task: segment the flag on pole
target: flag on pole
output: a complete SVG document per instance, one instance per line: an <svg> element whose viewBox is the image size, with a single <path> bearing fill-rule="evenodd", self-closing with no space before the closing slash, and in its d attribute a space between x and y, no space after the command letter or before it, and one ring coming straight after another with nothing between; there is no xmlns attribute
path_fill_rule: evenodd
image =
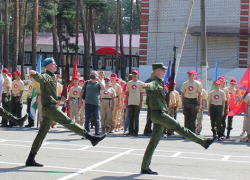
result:
<svg viewBox="0 0 250 180"><path fill-rule="evenodd" d="M71 82L69 85L67 90L68 92L68 94L72 86L73 88L74 85L74 78L76 77L81 78L79 77L78 76L77 62L78 58L76 54L75 57L75 58L73 70ZM65 109L65 113L69 114L68 115L69 118L70 116L70 111L68 111L69 101L69 100L68 98L67 104Z"/></svg>
<svg viewBox="0 0 250 180"><path fill-rule="evenodd" d="M215 72L213 78L212 86L211 87L211 91L215 89L214 86L214 81L218 80L218 59L216 62L215 68Z"/></svg>
<svg viewBox="0 0 250 180"><path fill-rule="evenodd" d="M2 72L0 75L0 103L1 105L2 96L2 92L4 83L4 79L2 75Z"/></svg>
<svg viewBox="0 0 250 180"><path fill-rule="evenodd" d="M229 103L230 110L231 110L228 114L228 116L235 116L235 115L240 113L245 112L245 108L246 102L245 104L244 100L249 91L249 86L250 80L249 82L250 76L250 67L249 67L244 75L241 80L238 86L236 91L231 99Z"/></svg>
<svg viewBox="0 0 250 180"><path fill-rule="evenodd" d="M164 80L164 85L166 85L169 81L168 80L171 75L171 61L170 59L168 69L165 75Z"/></svg>
<svg viewBox="0 0 250 180"><path fill-rule="evenodd" d="M32 96L31 99L32 97L31 102L30 112L29 114L32 119L35 120L37 107L36 102L37 92L36 94L36 89L38 82L35 81L34 85L33 86ZM41 73L41 63L42 55L40 55L38 61L37 65L36 70L38 73Z"/></svg>

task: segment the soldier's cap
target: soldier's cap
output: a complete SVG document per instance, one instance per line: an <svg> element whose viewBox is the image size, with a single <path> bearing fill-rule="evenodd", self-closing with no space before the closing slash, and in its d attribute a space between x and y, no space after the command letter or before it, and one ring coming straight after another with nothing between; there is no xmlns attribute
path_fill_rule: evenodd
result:
<svg viewBox="0 0 250 180"><path fill-rule="evenodd" d="M72 79L74 80L78 80L79 82L79 80L78 76L77 76Z"/></svg>
<svg viewBox="0 0 250 180"><path fill-rule="evenodd" d="M11 78L12 78L12 74L11 73L7 73L7 75Z"/></svg>
<svg viewBox="0 0 250 180"><path fill-rule="evenodd" d="M31 77L31 75L28 75L28 77Z"/></svg>
<svg viewBox="0 0 250 180"><path fill-rule="evenodd" d="M58 74L55 75L59 78L60 78L62 77Z"/></svg>
<svg viewBox="0 0 250 180"><path fill-rule="evenodd" d="M7 73L5 74L9 73L9 70L7 68L2 68L4 69L0 71L0 72Z"/></svg>
<svg viewBox="0 0 250 180"><path fill-rule="evenodd" d="M202 83L202 80L200 79L198 79L196 80Z"/></svg>
<svg viewBox="0 0 250 180"><path fill-rule="evenodd" d="M232 79L230 82L230 83L235 84L237 84L237 80L236 79Z"/></svg>
<svg viewBox="0 0 250 180"><path fill-rule="evenodd" d="M160 68L164 70L168 69L169 68L165 67L163 63L153 63L152 66L153 71L156 69Z"/></svg>
<svg viewBox="0 0 250 180"><path fill-rule="evenodd" d="M103 80L108 81L112 80L110 79L112 78L107 77Z"/></svg>
<svg viewBox="0 0 250 180"><path fill-rule="evenodd" d="M189 74L195 74L193 75L197 74L196 71L192 70L190 70L186 73Z"/></svg>
<svg viewBox="0 0 250 180"><path fill-rule="evenodd" d="M174 85L178 84L176 83L178 82L174 81Z"/></svg>
<svg viewBox="0 0 250 180"><path fill-rule="evenodd" d="M117 78L117 74L116 73L112 73L110 77L111 77L111 79Z"/></svg>
<svg viewBox="0 0 250 180"><path fill-rule="evenodd" d="M222 77L221 75L218 79L219 81L223 81L224 83L225 79L223 76Z"/></svg>
<svg viewBox="0 0 250 180"><path fill-rule="evenodd" d="M217 84L220 85L221 83L221 81L217 80L213 82L215 83L213 84Z"/></svg>
<svg viewBox="0 0 250 180"><path fill-rule="evenodd" d="M78 81L81 82L85 83L85 80L81 79L81 80Z"/></svg>
<svg viewBox="0 0 250 180"><path fill-rule="evenodd" d="M17 69L14 73L13 71L13 74L16 74L20 76L21 74L22 73L18 70Z"/></svg>
<svg viewBox="0 0 250 180"><path fill-rule="evenodd" d="M52 57L44 59L42 66L44 67L49 64L53 62L54 62L54 58Z"/></svg>
<svg viewBox="0 0 250 180"><path fill-rule="evenodd" d="M140 73L136 70L134 70L133 69L132 74L138 74Z"/></svg>

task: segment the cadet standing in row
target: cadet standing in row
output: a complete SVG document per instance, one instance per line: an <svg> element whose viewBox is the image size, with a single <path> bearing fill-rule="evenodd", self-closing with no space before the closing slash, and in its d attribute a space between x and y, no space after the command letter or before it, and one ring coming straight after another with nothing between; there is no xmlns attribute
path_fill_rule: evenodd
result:
<svg viewBox="0 0 250 180"><path fill-rule="evenodd" d="M57 87L57 82L56 77L54 73L57 69L57 66L53 58L48 58L43 61L43 65L47 71L43 75L31 69L30 73L36 82L40 83L41 93L43 117L43 121L41 125L37 135L34 141L28 158L26 162L26 166L44 166L35 161L35 157L37 153L40 148L45 137L50 128L52 121L54 120L58 122L65 127L79 135L82 136L91 141L92 145L94 146L105 137L105 135L101 136L95 136L86 131L83 127L77 124L71 119L68 117L57 107L58 99L61 99L57 95L56 89ZM62 96L62 100L66 100L66 98Z"/></svg>
<svg viewBox="0 0 250 180"><path fill-rule="evenodd" d="M11 111L13 115L19 118L21 118L22 114L23 103L22 98L23 93L24 89L24 82L20 79L21 73L19 70L17 70L13 73L15 77L15 79L12 83L12 88L11 92L12 96L11 101Z"/></svg>
<svg viewBox="0 0 250 180"><path fill-rule="evenodd" d="M184 82L184 83L181 90L182 94L182 101L183 111L185 122L185 127L189 128L191 131L195 133L196 129L196 122L197 114L200 108L201 97L202 87L198 81L194 80L195 72L196 71L191 70L187 72L188 76L188 81ZM198 93L198 97L197 99L197 95Z"/></svg>
<svg viewBox="0 0 250 180"><path fill-rule="evenodd" d="M75 86L71 87L69 94L69 99L70 103L69 104L70 114L70 118L74 120L75 118L75 122L79 124L80 124L80 110L79 101L80 93L82 89L78 84L79 79L80 78L76 77L73 79L74 85Z"/></svg>
<svg viewBox="0 0 250 180"><path fill-rule="evenodd" d="M11 94L12 82L10 78L7 74L9 73L9 70L6 68L5 68L1 71L4 78L4 81L2 95L2 106L7 112L11 112ZM8 120L6 118L2 117L2 123L1 127L7 127L8 125Z"/></svg>
<svg viewBox="0 0 250 180"><path fill-rule="evenodd" d="M152 121L154 124L153 129L152 136L145 152L141 166L141 174L159 174L153 171L149 168L153 154L158 144L162 134L163 128L165 127L174 131L175 131L182 136L195 142L202 146L206 149L213 143L216 138L210 139L202 136L198 136L188 129L184 127L166 113L167 111L167 106L165 98L165 91L164 84L161 78L165 77L165 72L166 68L163 63L154 63L152 65L154 73L154 77L151 83L142 83L141 86L147 90L151 91L150 94L149 104L151 108Z"/></svg>
<svg viewBox="0 0 250 180"><path fill-rule="evenodd" d="M218 136L218 139L220 142L223 134L223 129L221 121L224 114L224 109L226 100L226 96L224 92L219 88L221 83L218 79L214 83L215 89L209 93L209 100L208 115L210 116L211 124L211 129L213 133L213 136L216 136L216 132Z"/></svg>
<svg viewBox="0 0 250 180"><path fill-rule="evenodd" d="M217 79L221 82L220 84L220 88L223 92L224 91L226 98L225 107L224 105L223 112L224 112L222 118L221 122L222 128L222 138L221 136L222 140L224 136L225 137L226 121L227 115L229 111L229 92L227 88L225 86L225 78L222 76L221 76Z"/></svg>

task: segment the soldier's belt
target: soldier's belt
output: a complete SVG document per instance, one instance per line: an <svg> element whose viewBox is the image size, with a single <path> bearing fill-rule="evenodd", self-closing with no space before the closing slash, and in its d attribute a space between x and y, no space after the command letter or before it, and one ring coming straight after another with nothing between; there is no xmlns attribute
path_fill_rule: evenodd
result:
<svg viewBox="0 0 250 180"><path fill-rule="evenodd" d="M102 98L102 100L111 100L113 98Z"/></svg>
<svg viewBox="0 0 250 180"><path fill-rule="evenodd" d="M114 97L117 98L118 98L118 96Z"/></svg>
<svg viewBox="0 0 250 180"><path fill-rule="evenodd" d="M197 100L197 98L186 98L184 99L191 100Z"/></svg>
<svg viewBox="0 0 250 180"><path fill-rule="evenodd" d="M75 98L73 97L70 99L74 99L78 100L80 98Z"/></svg>
<svg viewBox="0 0 250 180"><path fill-rule="evenodd" d="M12 94L13 98L14 97L20 96L20 94Z"/></svg>

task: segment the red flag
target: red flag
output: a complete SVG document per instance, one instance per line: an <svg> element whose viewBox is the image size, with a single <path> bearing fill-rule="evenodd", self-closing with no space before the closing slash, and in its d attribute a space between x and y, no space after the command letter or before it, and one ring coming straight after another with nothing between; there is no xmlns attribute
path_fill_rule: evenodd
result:
<svg viewBox="0 0 250 180"><path fill-rule="evenodd" d="M244 101L245 98L249 91L250 75L249 76L250 71L250 67L249 67L241 80L238 86L236 91L231 99L229 103L230 110L231 110L228 114L228 116L235 116L235 115L240 113L245 112L245 108L246 104Z"/></svg>
<svg viewBox="0 0 250 180"><path fill-rule="evenodd" d="M78 76L77 61L78 58L76 54L75 57L74 65L73 69L72 78L71 82L68 87L68 88L67 92L68 90L68 94L72 86L73 88L74 85L74 78L76 77L81 78L79 77ZM68 117L70 117L70 111L68 111ZM67 105L68 108L69 103L69 99ZM66 109L67 111L67 108Z"/></svg>

